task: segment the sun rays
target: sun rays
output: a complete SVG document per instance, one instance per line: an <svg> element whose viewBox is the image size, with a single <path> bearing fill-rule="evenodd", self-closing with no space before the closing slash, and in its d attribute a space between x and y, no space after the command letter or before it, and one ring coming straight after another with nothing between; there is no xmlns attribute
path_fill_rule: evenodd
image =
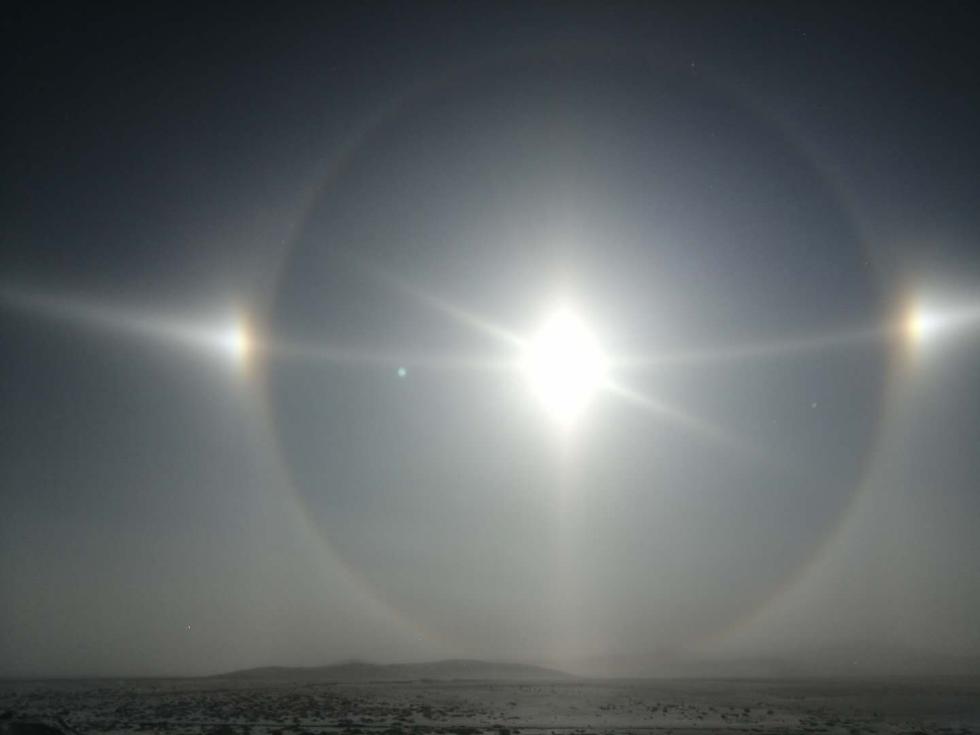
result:
<svg viewBox="0 0 980 735"><path fill-rule="evenodd" d="M108 303L99 299L51 293L34 289L3 287L0 291L0 301L9 307L32 315L63 322L82 328L93 329L123 336L139 338L182 349L192 353L217 356L240 372L246 372L259 346L243 310L229 306L218 313L195 318Z"/></svg>
<svg viewBox="0 0 980 735"><path fill-rule="evenodd" d="M695 415L659 396L649 395L629 385L626 376L649 370L751 360L768 361L826 351L847 350L893 342L916 354L940 338L980 325L980 305L962 301L951 304L919 297L907 300L904 312L891 322L818 334L642 355L606 353L598 336L571 300L564 300L544 315L537 328L522 334L472 310L410 284L401 278L382 273L384 281L402 294L488 340L487 352L464 354L450 350L438 352L392 346L382 349L328 344L314 338L301 339L257 332L244 308L229 307L221 314L194 319L109 304L104 301L7 286L0 289L0 302L13 309L83 327L152 340L194 352L218 357L244 376L257 361L294 361L319 363L338 368L377 367L403 378L409 371L486 372L518 380L561 431L586 423L587 410L600 399L613 398L645 412L653 419L701 441L721 447L754 451L741 437L710 420Z"/></svg>

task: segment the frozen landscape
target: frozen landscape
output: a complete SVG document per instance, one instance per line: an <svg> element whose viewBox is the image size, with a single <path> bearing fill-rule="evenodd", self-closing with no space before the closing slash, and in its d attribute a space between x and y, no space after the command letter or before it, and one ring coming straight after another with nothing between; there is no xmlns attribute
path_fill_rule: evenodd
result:
<svg viewBox="0 0 980 735"><path fill-rule="evenodd" d="M783 733L825 733L837 735L937 733L964 734L980 732L980 678L960 677L852 679L730 680L683 679L607 680L538 677L506 680L312 681L286 676L276 677L274 670L268 678L234 677L167 679L5 681L0 686L0 707L5 735L53 733L39 724L65 732L90 733L156 732L255 735L305 735L311 733L383 733L387 735L452 733L459 735L539 733L574 734L720 732Z"/></svg>

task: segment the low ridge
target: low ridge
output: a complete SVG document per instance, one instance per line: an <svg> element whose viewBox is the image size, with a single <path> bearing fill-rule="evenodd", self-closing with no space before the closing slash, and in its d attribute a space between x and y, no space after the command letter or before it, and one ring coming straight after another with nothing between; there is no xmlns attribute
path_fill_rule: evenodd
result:
<svg viewBox="0 0 980 735"><path fill-rule="evenodd" d="M467 679L471 680L526 679L542 680L571 678L570 674L558 670L526 664L459 659L417 663L376 664L360 661L350 661L316 667L289 667L273 666L252 668L220 674L215 678L339 681L401 681L430 679L441 680Z"/></svg>

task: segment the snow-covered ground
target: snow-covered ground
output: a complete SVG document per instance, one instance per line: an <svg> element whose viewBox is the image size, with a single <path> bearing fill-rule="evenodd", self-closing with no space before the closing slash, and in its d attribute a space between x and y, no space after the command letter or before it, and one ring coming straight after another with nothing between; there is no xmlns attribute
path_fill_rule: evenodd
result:
<svg viewBox="0 0 980 735"><path fill-rule="evenodd" d="M299 735L317 733L409 735L480 735L550 735L662 733L745 731L755 733L802 733L838 735L937 733L948 735L980 733L980 679L895 679L871 680L752 681L740 680L567 680L559 682L503 682L438 681L366 683L302 683L216 679L126 680L0 681L0 731L14 735L31 731L18 723L45 722L66 732L91 733L151 732L242 735Z"/></svg>

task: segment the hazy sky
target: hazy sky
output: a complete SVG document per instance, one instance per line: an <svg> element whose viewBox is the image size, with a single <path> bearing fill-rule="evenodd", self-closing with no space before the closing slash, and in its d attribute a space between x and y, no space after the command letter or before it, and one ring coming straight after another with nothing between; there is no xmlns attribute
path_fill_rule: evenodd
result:
<svg viewBox="0 0 980 735"><path fill-rule="evenodd" d="M795 657L811 651L861 649L980 656L980 453L980 216L980 109L973 71L980 63L964 5L890 6L886 14L843 6L532 4L315 7L250 16L240 13L14 14L3 42L4 103L0 360L0 675L207 673L253 665L475 657L575 664L667 655ZM606 357L604 382L569 426L555 420L516 365L556 308L575 313ZM566 354L545 384L577 374L582 356Z"/></svg>

